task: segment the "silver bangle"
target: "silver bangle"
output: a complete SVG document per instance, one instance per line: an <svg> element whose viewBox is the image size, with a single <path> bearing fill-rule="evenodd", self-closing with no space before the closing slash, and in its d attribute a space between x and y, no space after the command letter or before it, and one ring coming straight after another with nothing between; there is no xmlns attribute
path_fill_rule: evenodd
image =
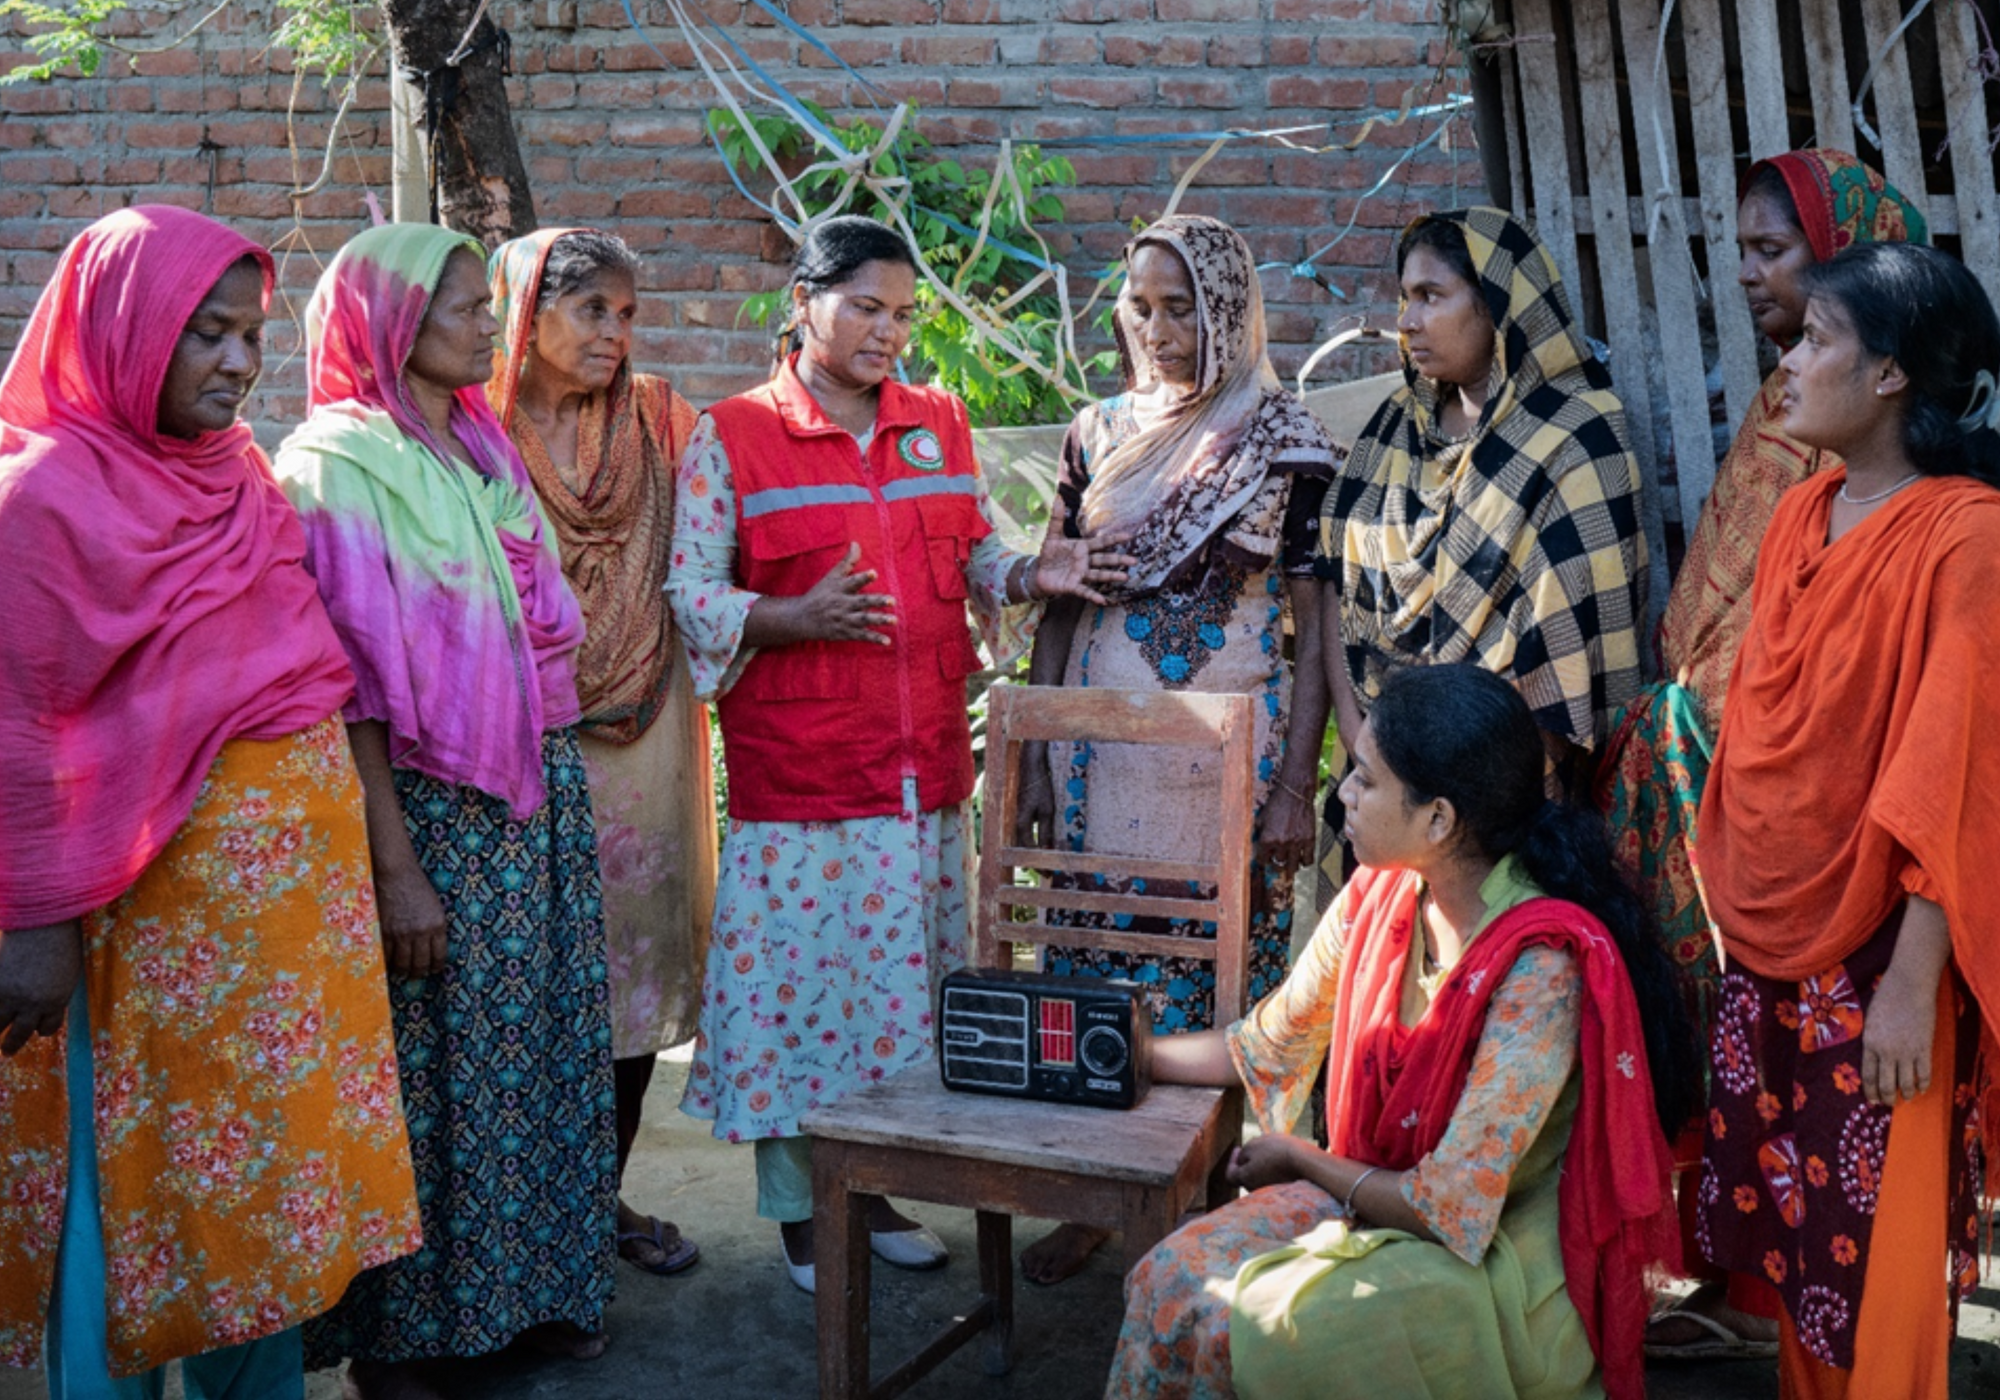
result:
<svg viewBox="0 0 2000 1400"><path fill-rule="evenodd" d="M1358 1220L1354 1210L1354 1200L1362 1184L1371 1176L1383 1169L1379 1167L1369 1167L1359 1174L1352 1183L1343 1202L1343 1211L1350 1222Z"/></svg>

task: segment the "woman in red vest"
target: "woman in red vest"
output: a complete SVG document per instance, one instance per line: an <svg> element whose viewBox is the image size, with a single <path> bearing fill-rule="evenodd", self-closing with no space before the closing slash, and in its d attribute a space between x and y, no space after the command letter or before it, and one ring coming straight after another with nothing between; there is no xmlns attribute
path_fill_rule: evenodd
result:
<svg viewBox="0 0 2000 1400"><path fill-rule="evenodd" d="M765 386L715 405L697 426L680 466L668 591L700 698L715 700L725 743L730 809L695 1054L683 1106L728 1141L755 1141L760 1215L780 1221L788 1271L799 1288L814 1288L809 1155L798 1121L808 1111L930 1055L935 982L965 961L969 868L963 809L974 780L964 682L980 665L967 622L968 604L997 653L1020 649L1025 617L1002 618L1003 610L1058 595L1102 601L1093 586L1122 581L1125 559L1105 541L1054 536L1035 557L1009 551L993 532L963 403L949 394L891 380L915 316L915 259L898 234L872 220L848 215L816 226L799 251L777 371ZM934 1268L946 1260L937 1236L877 1200L870 1221L875 1254L903 1267Z"/></svg>

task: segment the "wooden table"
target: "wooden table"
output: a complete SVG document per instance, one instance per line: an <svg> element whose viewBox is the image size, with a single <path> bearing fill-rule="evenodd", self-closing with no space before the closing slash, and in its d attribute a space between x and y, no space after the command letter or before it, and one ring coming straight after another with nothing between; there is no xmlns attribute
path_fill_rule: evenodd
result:
<svg viewBox="0 0 2000 1400"><path fill-rule="evenodd" d="M1003 1374L1011 1364L1013 1305L1012 1215L1020 1214L1110 1228L1122 1232L1127 1268L1169 1233L1190 1205L1214 1206L1233 1194L1222 1173L1242 1126L1240 1090L1156 1085L1137 1108L1123 1111L1029 1102L943 1090L935 1062L924 1062L807 1116L803 1125L813 1142L818 1363L821 1400L883 1400L901 1394L958 1348L984 1333L987 1373ZM981 1298L968 1314L870 1387L870 1252L863 1194L883 1194L975 1209Z"/></svg>

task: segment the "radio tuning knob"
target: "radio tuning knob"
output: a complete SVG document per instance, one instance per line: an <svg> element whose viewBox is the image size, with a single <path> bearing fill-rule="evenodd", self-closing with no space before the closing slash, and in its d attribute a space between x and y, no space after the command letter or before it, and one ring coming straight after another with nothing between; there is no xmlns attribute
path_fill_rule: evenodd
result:
<svg viewBox="0 0 2000 1400"><path fill-rule="evenodd" d="M1107 1026L1097 1026L1086 1032L1080 1042L1079 1055L1084 1067L1095 1076L1108 1078L1121 1072L1128 1064L1129 1050L1125 1037L1116 1030Z"/></svg>

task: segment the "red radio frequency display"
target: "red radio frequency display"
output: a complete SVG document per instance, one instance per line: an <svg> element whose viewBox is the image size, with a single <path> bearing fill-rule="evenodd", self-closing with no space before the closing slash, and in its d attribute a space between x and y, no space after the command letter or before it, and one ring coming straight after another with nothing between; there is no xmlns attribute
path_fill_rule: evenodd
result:
<svg viewBox="0 0 2000 1400"><path fill-rule="evenodd" d="M1074 1065L1076 1051L1075 1006L1072 1001L1045 997L1040 1000L1040 1063L1047 1065Z"/></svg>

